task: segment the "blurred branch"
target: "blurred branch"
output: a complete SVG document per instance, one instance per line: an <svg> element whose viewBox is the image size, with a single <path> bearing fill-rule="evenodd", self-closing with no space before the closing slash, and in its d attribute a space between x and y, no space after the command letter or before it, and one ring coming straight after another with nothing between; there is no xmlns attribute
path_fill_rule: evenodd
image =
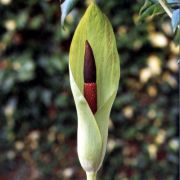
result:
<svg viewBox="0 0 180 180"><path fill-rule="evenodd" d="M172 12L171 11L164 2L163 0L159 0L159 2L162 7L169 16L171 19L172 17Z"/></svg>

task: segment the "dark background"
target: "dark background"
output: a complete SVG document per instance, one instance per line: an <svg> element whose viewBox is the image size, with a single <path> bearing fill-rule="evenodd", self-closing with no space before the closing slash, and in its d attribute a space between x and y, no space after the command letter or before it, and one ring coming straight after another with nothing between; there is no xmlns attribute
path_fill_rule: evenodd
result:
<svg viewBox="0 0 180 180"><path fill-rule="evenodd" d="M71 40L76 27L86 8L89 1L80 1L66 20L64 30L60 24L60 11L59 2L55 0L0 0L0 180L32 180L39 179L46 180L67 179L80 180L85 178L85 174L80 166L76 151L76 139L77 117L69 83L68 66L68 56ZM106 156L102 167L99 173L99 179L106 180L173 180L177 176L178 156L178 70L176 62L178 47L174 44L171 26L168 18L156 18L152 21L142 23L138 22L138 12L144 0L127 0L121 1L115 0L107 1L99 0L98 4L102 11L107 15L111 22L116 36L118 49L121 59L121 78L117 97L112 110L109 131L109 137Z"/></svg>

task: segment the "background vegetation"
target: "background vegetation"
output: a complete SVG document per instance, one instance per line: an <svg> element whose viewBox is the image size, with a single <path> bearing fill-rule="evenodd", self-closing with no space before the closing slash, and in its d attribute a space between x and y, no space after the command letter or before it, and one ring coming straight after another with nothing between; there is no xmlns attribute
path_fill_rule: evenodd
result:
<svg viewBox="0 0 180 180"><path fill-rule="evenodd" d="M60 13L59 2L54 0L32 0L24 1L0 0L0 180L17 178L27 180L41 179L45 180L68 179L78 180L84 179L85 175L80 166L76 152L76 131L77 121L75 108L69 84L68 65L68 53L73 33L88 4L88 0L79 2L67 19L63 30L60 25ZM173 42L172 29L168 18L152 20L142 23L138 22L138 13L144 0L131 0L121 1L115 0L107 1L99 0L98 3L103 12L107 15L113 26L116 36L118 49L121 59L121 79L118 94L111 115L107 152L103 166L98 178L105 180L125 180L129 179L136 180L158 180L162 179L171 180L177 178L178 154L178 68L176 62L178 48Z"/></svg>

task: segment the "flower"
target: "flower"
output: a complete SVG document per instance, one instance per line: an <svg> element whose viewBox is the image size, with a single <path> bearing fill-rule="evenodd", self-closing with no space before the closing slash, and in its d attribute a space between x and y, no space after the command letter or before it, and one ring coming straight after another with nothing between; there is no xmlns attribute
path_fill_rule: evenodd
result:
<svg viewBox="0 0 180 180"><path fill-rule="evenodd" d="M80 22L75 32L71 45L70 50L69 63L70 83L76 107L78 119L77 144L78 155L81 165L88 175L89 174L96 173L100 167L104 158L105 153L106 149L108 132L108 125L110 113L117 91L119 82L120 74L119 57L116 45L115 37L110 23L106 16L99 9L96 4L92 3L88 8L85 13ZM86 48L85 47L87 41L88 41L93 53L96 69L96 75L97 97L97 111L93 113L84 95L84 60Z"/></svg>

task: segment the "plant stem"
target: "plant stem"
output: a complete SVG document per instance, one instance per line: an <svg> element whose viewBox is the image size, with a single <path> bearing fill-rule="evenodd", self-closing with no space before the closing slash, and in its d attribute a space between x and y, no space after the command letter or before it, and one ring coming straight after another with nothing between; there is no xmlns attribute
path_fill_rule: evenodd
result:
<svg viewBox="0 0 180 180"><path fill-rule="evenodd" d="M169 16L171 19L172 17L172 12L171 11L167 6L163 0L158 0L160 4L165 11Z"/></svg>
<svg viewBox="0 0 180 180"><path fill-rule="evenodd" d="M98 175L94 172L90 173L86 172L87 178L87 180L96 180L96 175Z"/></svg>

